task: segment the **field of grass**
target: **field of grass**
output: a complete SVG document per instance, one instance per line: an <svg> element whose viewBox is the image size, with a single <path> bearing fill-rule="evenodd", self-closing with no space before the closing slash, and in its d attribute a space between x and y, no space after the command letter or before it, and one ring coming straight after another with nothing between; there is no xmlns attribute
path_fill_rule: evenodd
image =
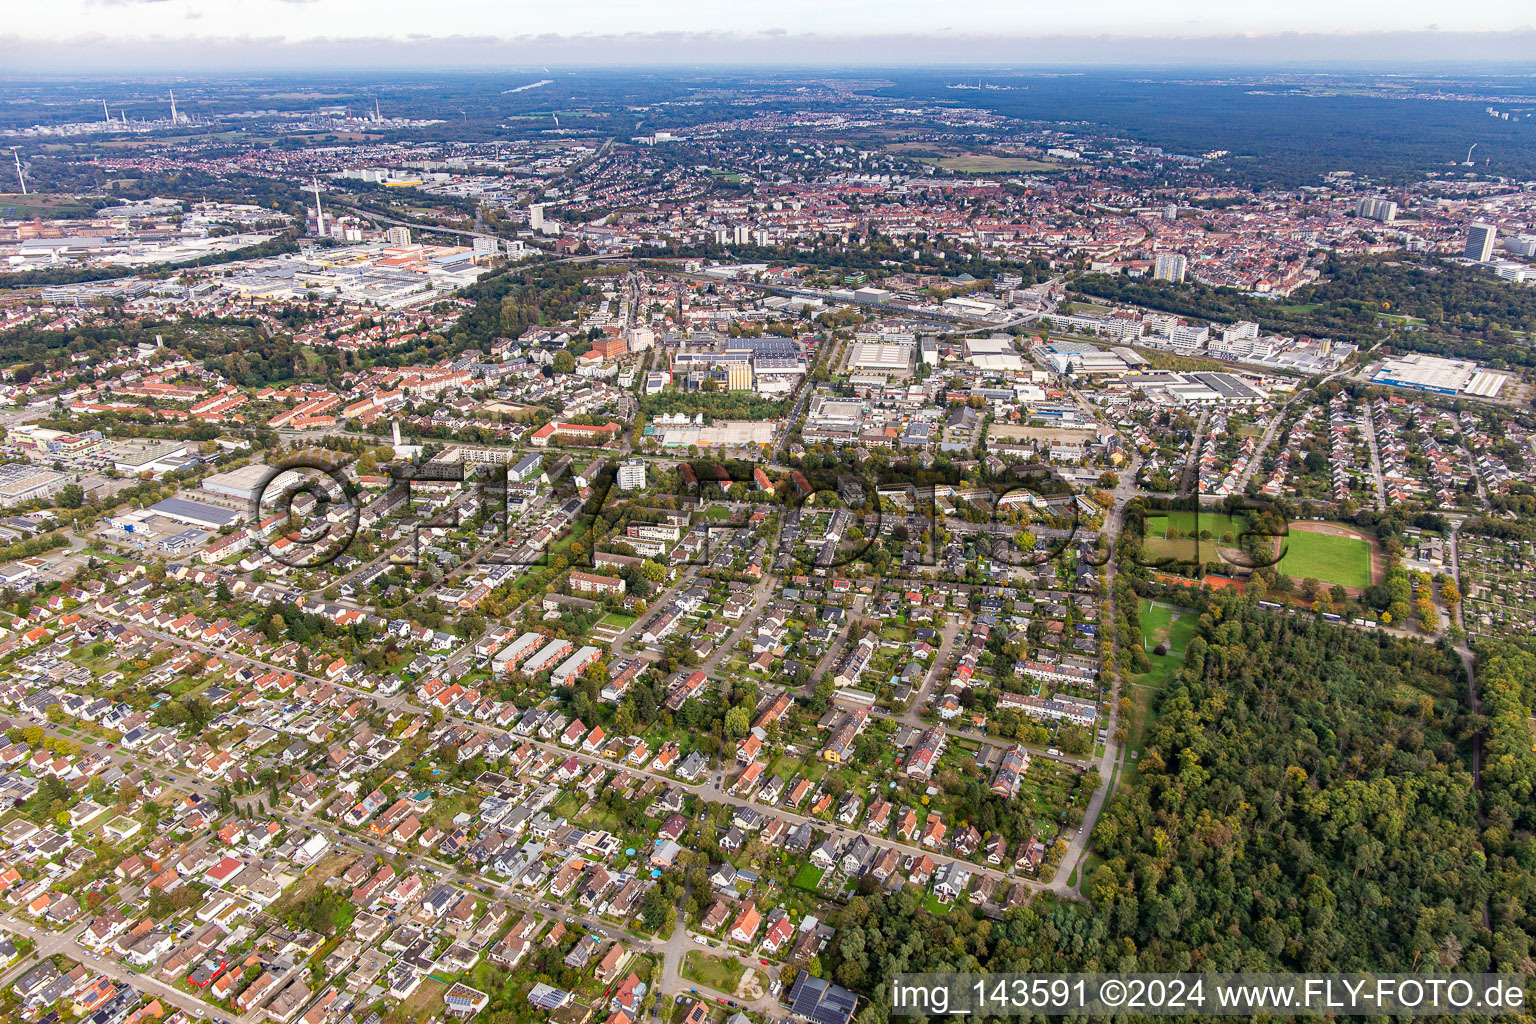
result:
<svg viewBox="0 0 1536 1024"><path fill-rule="evenodd" d="M619 612L611 612L600 621L601 624L613 627L620 630L626 629L633 624L637 620L634 616Z"/></svg>
<svg viewBox="0 0 1536 1024"><path fill-rule="evenodd" d="M92 205L74 196L66 195L51 195L32 193L24 196L16 193L0 193L0 209L7 209L6 217L14 218L89 216L92 211Z"/></svg>
<svg viewBox="0 0 1536 1024"><path fill-rule="evenodd" d="M1185 562L1213 562L1221 559L1217 549L1239 552L1237 540L1245 529L1250 529L1246 518L1208 512L1170 511L1150 516L1145 520L1144 556L1150 562L1163 559ZM1200 539L1208 533L1209 539Z"/></svg>
<svg viewBox="0 0 1536 1024"><path fill-rule="evenodd" d="M708 955L695 950L689 950L685 955L681 971L683 977L727 994L734 994L746 969L739 962Z"/></svg>
<svg viewBox="0 0 1536 1024"><path fill-rule="evenodd" d="M1277 567L1278 571L1295 579L1315 579L1324 584L1336 584L1351 588L1363 588L1371 585L1371 564L1369 543L1361 539L1292 530L1283 540L1286 550Z"/></svg>
<svg viewBox="0 0 1536 1024"><path fill-rule="evenodd" d="M279 917L302 905L313 897L329 879L338 875L357 858L349 851L328 855L289 889L271 908L271 914Z"/></svg>
<svg viewBox="0 0 1536 1024"><path fill-rule="evenodd" d="M1155 604L1143 598L1140 602L1140 619L1145 650L1152 666L1147 672L1132 676L1132 681L1149 687L1160 688L1167 683L1173 671L1182 663L1185 646L1197 631L1197 617L1193 612L1161 604ZM1158 644L1167 644L1168 654L1159 656L1152 651Z"/></svg>
<svg viewBox="0 0 1536 1024"><path fill-rule="evenodd" d="M1147 686L1133 685L1128 688L1127 694L1132 699L1135 709L1128 726L1126 752L1127 780L1131 777L1129 773L1137 770L1141 753L1144 749L1152 726L1156 722L1158 715L1153 706L1157 694Z"/></svg>
<svg viewBox="0 0 1536 1024"><path fill-rule="evenodd" d="M974 154L968 154L961 156L947 157L936 162L939 167L961 173L988 174L1043 172L1051 172L1063 169L1059 164L1020 157L1004 157Z"/></svg>

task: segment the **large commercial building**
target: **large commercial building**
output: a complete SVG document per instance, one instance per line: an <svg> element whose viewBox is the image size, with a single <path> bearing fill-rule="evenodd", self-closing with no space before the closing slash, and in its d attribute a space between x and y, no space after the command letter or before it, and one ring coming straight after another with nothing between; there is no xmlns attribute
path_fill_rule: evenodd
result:
<svg viewBox="0 0 1536 1024"><path fill-rule="evenodd" d="M214 474L205 479L201 485L201 489L212 494L245 502L256 502L268 475L271 471L267 466L260 464L253 464L226 472Z"/></svg>
<svg viewBox="0 0 1536 1024"><path fill-rule="evenodd" d="M1043 347L1041 352L1050 368L1057 373L1066 374L1122 376L1132 369L1123 358L1115 353L1101 350L1091 345L1073 342L1055 342Z"/></svg>
<svg viewBox="0 0 1536 1024"><path fill-rule="evenodd" d="M69 479L67 475L41 467L23 463L0 465L0 506L11 506L36 499L50 497L66 484Z"/></svg>
<svg viewBox="0 0 1536 1024"><path fill-rule="evenodd" d="M1469 231L1464 253L1467 258L1480 262L1489 262L1497 236L1496 227L1482 222L1477 222L1472 225Z"/></svg>
<svg viewBox="0 0 1536 1024"><path fill-rule="evenodd" d="M851 372L871 372L904 377L912 372L914 345L873 342L855 342L851 349L846 368Z"/></svg>
<svg viewBox="0 0 1536 1024"><path fill-rule="evenodd" d="M239 519L239 513L215 506L187 499L171 497L151 506L150 511L165 518L210 530L214 530L233 523Z"/></svg>
<svg viewBox="0 0 1536 1024"><path fill-rule="evenodd" d="M1267 401L1266 395L1250 386L1236 375L1223 372L1154 372L1124 378L1128 385L1139 390L1164 394L1173 401L1186 405L1257 406Z"/></svg>
<svg viewBox="0 0 1536 1024"><path fill-rule="evenodd" d="M170 441L123 441L112 444L111 451L114 466L119 472L135 475L149 473L157 475L180 467L187 461L188 449L186 443Z"/></svg>
<svg viewBox="0 0 1536 1024"><path fill-rule="evenodd" d="M1483 370L1474 361L1450 359L1419 353L1413 353L1402 357L1386 360L1371 378L1373 383L1450 396L1465 394L1485 398L1495 397L1507 379L1506 375Z"/></svg>

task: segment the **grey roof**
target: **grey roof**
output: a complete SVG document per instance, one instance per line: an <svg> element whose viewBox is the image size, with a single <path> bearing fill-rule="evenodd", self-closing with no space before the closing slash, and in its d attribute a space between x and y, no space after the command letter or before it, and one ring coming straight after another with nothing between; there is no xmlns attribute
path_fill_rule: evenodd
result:
<svg viewBox="0 0 1536 1024"><path fill-rule="evenodd" d="M175 517L182 517L223 526L234 522L239 518L239 513L216 506L177 497L165 498L150 508L153 511Z"/></svg>
<svg viewBox="0 0 1536 1024"><path fill-rule="evenodd" d="M845 1024L852 1019L858 998L856 994L842 987L812 976L803 970L799 974L790 995L791 1014L815 1024Z"/></svg>

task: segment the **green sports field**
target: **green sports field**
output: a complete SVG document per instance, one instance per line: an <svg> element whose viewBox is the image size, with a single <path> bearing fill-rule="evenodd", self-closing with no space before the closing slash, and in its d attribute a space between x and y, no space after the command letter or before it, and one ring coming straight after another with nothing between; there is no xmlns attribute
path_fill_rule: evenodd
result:
<svg viewBox="0 0 1536 1024"><path fill-rule="evenodd" d="M1131 676L1134 681L1145 686L1160 687L1166 685L1174 670L1182 663L1185 648L1188 642L1198 631L1198 615L1190 610L1152 602L1142 597L1139 601L1139 618L1143 635L1143 644L1152 667L1145 673ZM1167 644L1168 654L1157 655L1152 652L1158 644Z"/></svg>
<svg viewBox="0 0 1536 1024"><path fill-rule="evenodd" d="M1371 553L1369 543L1358 538L1292 530L1283 540L1285 552L1277 567L1277 571L1298 580L1311 578L1325 584L1361 589L1371 585Z"/></svg>
<svg viewBox="0 0 1536 1024"><path fill-rule="evenodd" d="M1149 515L1145 521L1144 556L1151 562L1166 559L1182 562L1219 561L1221 550L1237 552L1237 539L1249 526L1246 517L1235 517L1214 512L1170 511ZM1200 539L1201 533L1209 533L1208 539Z"/></svg>

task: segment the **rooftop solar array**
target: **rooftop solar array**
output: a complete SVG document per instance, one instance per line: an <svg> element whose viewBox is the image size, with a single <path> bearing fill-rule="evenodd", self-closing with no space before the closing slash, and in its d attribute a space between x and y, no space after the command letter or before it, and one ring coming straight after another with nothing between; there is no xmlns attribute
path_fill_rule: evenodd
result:
<svg viewBox="0 0 1536 1024"><path fill-rule="evenodd" d="M791 993L791 1011L793 1015L816 1024L847 1024L853 1017L858 996L851 991L813 976L802 970Z"/></svg>

